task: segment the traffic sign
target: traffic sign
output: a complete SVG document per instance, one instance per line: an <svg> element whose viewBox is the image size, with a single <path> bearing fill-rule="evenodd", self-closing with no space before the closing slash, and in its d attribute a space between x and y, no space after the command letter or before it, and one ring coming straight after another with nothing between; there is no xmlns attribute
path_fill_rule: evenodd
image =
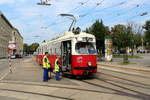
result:
<svg viewBox="0 0 150 100"><path fill-rule="evenodd" d="M9 44L8 47L10 49L15 49L16 47L16 45L14 44Z"/></svg>

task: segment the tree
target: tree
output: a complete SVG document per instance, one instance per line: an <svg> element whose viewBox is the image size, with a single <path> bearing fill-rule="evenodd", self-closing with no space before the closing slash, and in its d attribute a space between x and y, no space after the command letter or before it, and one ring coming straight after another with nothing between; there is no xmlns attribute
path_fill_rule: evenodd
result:
<svg viewBox="0 0 150 100"><path fill-rule="evenodd" d="M149 20L147 21L146 21L145 25L143 27L145 30L145 40L146 44L150 45L150 20Z"/></svg>
<svg viewBox="0 0 150 100"><path fill-rule="evenodd" d="M86 28L86 32L89 33L93 34L94 36L95 34L96 39L96 43L97 49L101 50L103 53L105 48L104 42L105 36L108 32L109 34L109 28L105 26L104 25L102 19L101 21L97 20L96 20L94 24L90 27L88 28Z"/></svg>
<svg viewBox="0 0 150 100"><path fill-rule="evenodd" d="M118 47L119 50L123 49L121 50L123 50L125 55L124 58L124 62L128 62L127 53L126 51L127 47L131 47L133 42L133 35L132 28L129 26L127 26L119 24L117 25L116 25L111 29L113 30L111 30L113 34L112 33L113 41L113 45L117 47Z"/></svg>
<svg viewBox="0 0 150 100"><path fill-rule="evenodd" d="M30 50L30 53L33 54L35 52L39 45L38 43L33 43L29 46Z"/></svg>
<svg viewBox="0 0 150 100"><path fill-rule="evenodd" d="M23 47L24 53L24 54L28 54L29 52L29 48L28 44L24 43Z"/></svg>
<svg viewBox="0 0 150 100"><path fill-rule="evenodd" d="M128 22L128 26L131 27L133 34L133 45L137 47L141 45L142 43L141 39L143 38L142 33L143 33L143 29L142 26L133 22Z"/></svg>
<svg viewBox="0 0 150 100"><path fill-rule="evenodd" d="M30 45L29 45L25 43L24 46L24 53L29 54L33 54L35 52L39 45L38 43L33 43Z"/></svg>
<svg viewBox="0 0 150 100"><path fill-rule="evenodd" d="M117 25L116 25L111 29L113 30L111 30L113 34L112 33L113 41L113 45L117 47L119 49L126 47L131 45L131 37L132 39L131 29L128 27L127 29L126 26L119 24Z"/></svg>

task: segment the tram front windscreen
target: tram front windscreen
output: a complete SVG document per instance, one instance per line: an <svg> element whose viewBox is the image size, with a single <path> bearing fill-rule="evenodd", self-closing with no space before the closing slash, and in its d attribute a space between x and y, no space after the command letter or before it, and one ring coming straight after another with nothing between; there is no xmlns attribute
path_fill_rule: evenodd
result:
<svg viewBox="0 0 150 100"><path fill-rule="evenodd" d="M96 54L96 50L94 44L95 43L85 42L78 42L77 44L76 42L75 48L76 52L80 54L93 54L91 55Z"/></svg>

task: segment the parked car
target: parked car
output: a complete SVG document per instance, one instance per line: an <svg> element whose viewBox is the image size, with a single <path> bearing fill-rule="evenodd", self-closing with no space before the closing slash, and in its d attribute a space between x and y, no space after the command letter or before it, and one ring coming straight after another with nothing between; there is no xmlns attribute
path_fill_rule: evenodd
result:
<svg viewBox="0 0 150 100"><path fill-rule="evenodd" d="M150 50L143 49L139 49L138 51L137 49L137 53L150 53Z"/></svg>
<svg viewBox="0 0 150 100"><path fill-rule="evenodd" d="M18 54L16 54L16 58L22 58L22 55Z"/></svg>
<svg viewBox="0 0 150 100"><path fill-rule="evenodd" d="M15 55L11 55L10 58L12 59L16 59L16 56Z"/></svg>
<svg viewBox="0 0 150 100"><path fill-rule="evenodd" d="M115 50L114 49L113 54L119 54L120 53L119 50Z"/></svg>

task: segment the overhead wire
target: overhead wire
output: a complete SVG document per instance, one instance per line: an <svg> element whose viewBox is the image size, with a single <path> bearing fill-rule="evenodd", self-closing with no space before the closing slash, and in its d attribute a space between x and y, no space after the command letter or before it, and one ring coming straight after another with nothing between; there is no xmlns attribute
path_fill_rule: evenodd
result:
<svg viewBox="0 0 150 100"><path fill-rule="evenodd" d="M101 2L96 3L96 6L95 6L88 11L87 13L79 15L79 17L84 17L88 15L89 14L99 6L103 4L102 3L106 0L102 0Z"/></svg>
<svg viewBox="0 0 150 100"><path fill-rule="evenodd" d="M79 18L82 18L86 16L91 14L92 12L95 13L99 13L101 11L113 8L124 5L127 1L128 0L124 1L121 2L108 7L103 8L99 10L95 10L98 6L103 5L101 4L105 1L104 0L100 1L102 2L96 3L96 5L87 12L83 14L79 15ZM76 10L77 9L78 9L82 6L89 2L91 0L88 0L84 2L80 2L79 5L78 5L74 8L69 11L71 14L71 12ZM115 18L118 17L119 17L125 14L126 13L130 12L128 11L136 10L134 9L139 7L138 3L136 6L137 7L134 7L130 9L129 10L124 12L118 13L117 14L115 17ZM56 22L57 18L55 21L50 24L50 26L54 26L62 23L65 23L65 21L62 21Z"/></svg>
<svg viewBox="0 0 150 100"><path fill-rule="evenodd" d="M108 10L106 9L115 8L123 5L128 2L126 1L122 1L124 2L121 2L111 6L103 8L103 9L95 11L95 13L99 13L101 11ZM114 15L114 12L113 13Z"/></svg>
<svg viewBox="0 0 150 100"><path fill-rule="evenodd" d="M100 10L94 11L98 5L99 6L101 4L102 5L102 3L104 2L104 0L102 0L100 3L95 3L98 4L96 7L93 7L93 9L92 9L87 13L82 15L79 15L80 18L86 17L85 16L90 15L90 14L93 11L95 13L96 12L102 11L107 9L109 9L114 7L117 7L122 5L125 4L127 1L124 1L116 4L117 4L107 7ZM92 22L93 22L93 18L92 18ZM92 17L92 16L91 17Z"/></svg>
<svg viewBox="0 0 150 100"><path fill-rule="evenodd" d="M116 13L115 16L112 16L107 19L112 19L116 21L116 19L119 19L117 18L123 16L127 14L129 15L129 14L134 12L131 12L135 10L135 9L140 7L139 3L138 5L135 5L137 6L130 8L132 9L129 9L126 11L119 13L118 12L116 16ZM114 11L113 14L115 13ZM109 16L110 16L110 15L109 14Z"/></svg>
<svg viewBox="0 0 150 100"><path fill-rule="evenodd" d="M78 3L81 4L77 6L69 11L68 13L70 13L75 10L78 9L82 4L82 6L89 2L91 0L86 0L88 1L80 2ZM50 24L50 26L54 26L65 22L67 21L62 21L56 22L57 18L55 21Z"/></svg>
<svg viewBox="0 0 150 100"><path fill-rule="evenodd" d="M149 12L145 11L146 12L138 13L138 14L131 17L126 20L130 20L133 19L137 17L141 17L145 16L149 14Z"/></svg>
<svg viewBox="0 0 150 100"><path fill-rule="evenodd" d="M136 6L132 8L127 11L124 12L120 14L118 14L114 17L113 18L117 19L115 18L123 15L125 15L123 14L130 12L128 11L132 12L130 11L137 9L135 8L139 8L140 5L138 4L136 4ZM119 3L114 6L113 4L111 7L104 8L106 9L118 6L122 5L126 3L126 1ZM147 13L145 12L146 13L141 13L143 14ZM137 16L138 17L136 14L135 18ZM103 10L105 9L100 9ZM136 13L138 13L137 11ZM143 5L144 5L144 4L143 3ZM99 9L99 11L100 11L100 10ZM133 16L133 18L134 18L134 17ZM112 19L112 18L111 17L111 19ZM115 21L116 21L116 20L115 19Z"/></svg>
<svg viewBox="0 0 150 100"><path fill-rule="evenodd" d="M71 12L76 10L77 9L78 9L82 6L89 2L91 0L88 0L84 2L78 2L78 4L81 4L77 6L69 11L68 13L72 13Z"/></svg>
<svg viewBox="0 0 150 100"><path fill-rule="evenodd" d="M111 6L107 7L100 10L96 10L96 11L94 11L99 5L102 5L103 2L104 2L104 0L102 0L100 3L96 3L96 6L92 8L90 11L87 12L87 13L83 14L82 15L79 15L79 18L82 18L85 17L85 16L90 15L91 12L95 13L96 12L98 11L99 12L99 11L102 11L107 9L109 9L114 7L117 7L126 3L127 1L124 1ZM92 18L92 23L94 21L93 18ZM93 17L91 16L91 17Z"/></svg>
<svg viewBox="0 0 150 100"><path fill-rule="evenodd" d="M112 17L114 18L110 18L108 19L113 19L115 21L119 21L117 20L122 21L128 21L136 18L137 17L144 16L148 14L148 12L143 12L142 10L142 12L138 10L138 11L135 12L135 15L128 18L127 19L123 18L123 20L121 20L117 17L121 17L126 15L127 13L129 17L129 14L133 14L134 13L130 11L134 11L137 7L138 8L142 9L139 7L141 7L146 4L140 4L142 5L138 4L137 3L136 7L134 7L130 9L122 14L115 16ZM142 14L143 14L143 15L142 16Z"/></svg>
<svg viewBox="0 0 150 100"><path fill-rule="evenodd" d="M106 0L102 0L102 1L96 3L96 4L93 8L89 9L91 10L89 11L84 14L79 15L80 21L81 19L82 18L88 15L99 6L103 4L102 3ZM81 26L85 23L81 24L78 25ZM93 19L91 15L90 17Z"/></svg>

